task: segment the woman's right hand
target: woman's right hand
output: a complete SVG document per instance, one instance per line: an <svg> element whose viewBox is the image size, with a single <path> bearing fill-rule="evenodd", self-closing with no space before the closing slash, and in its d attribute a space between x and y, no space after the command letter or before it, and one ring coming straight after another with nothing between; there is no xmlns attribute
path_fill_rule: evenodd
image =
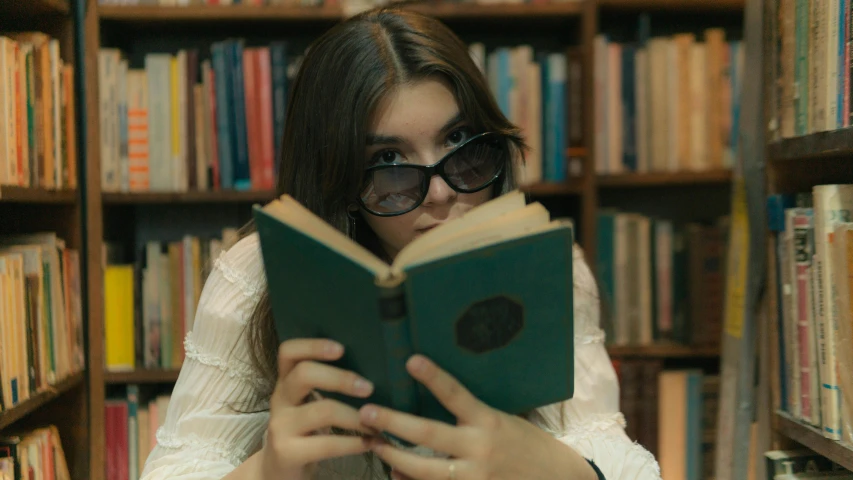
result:
<svg viewBox="0 0 853 480"><path fill-rule="evenodd" d="M366 437L331 434L327 431L332 427L361 432L368 437L377 433L362 425L357 410L341 402L330 399L307 401L310 394L317 389L363 398L372 394L373 384L358 375L321 362L338 360L343 354L343 347L337 342L321 339L294 339L281 343L278 353L278 376L276 385L270 401L270 416L266 442L261 452L263 479L307 480L313 464L322 460L342 456L358 454L369 451L369 443Z"/></svg>

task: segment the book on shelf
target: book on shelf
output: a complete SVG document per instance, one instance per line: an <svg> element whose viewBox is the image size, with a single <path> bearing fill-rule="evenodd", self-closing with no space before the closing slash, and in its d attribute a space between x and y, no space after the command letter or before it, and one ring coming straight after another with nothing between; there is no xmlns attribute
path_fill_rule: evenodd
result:
<svg viewBox="0 0 853 480"><path fill-rule="evenodd" d="M0 185L50 189L76 189L77 174L74 66L62 60L58 40L40 32L0 33L0 119L0 181Z"/></svg>
<svg viewBox="0 0 853 480"><path fill-rule="evenodd" d="M374 383L374 392L368 400L328 393L343 402L358 406L368 401L429 418L452 422L454 417L427 391L419 388L404 367L410 355L418 353L426 355L459 380L478 398L497 409L516 413L570 398L573 393L572 255L573 231L570 221L554 220L540 203L525 205L524 195L517 190L480 205L459 218L436 227L418 237L401 250L390 266L286 195L264 207L254 209L277 335L281 341L294 338L332 338L345 346L345 355L334 364L358 373ZM508 378L516 386L509 395L503 385ZM529 370L534 365L551 365L546 369ZM329 303L330 291L341 298Z"/></svg>
<svg viewBox="0 0 853 480"><path fill-rule="evenodd" d="M145 463L152 449L157 445L156 432L165 422L167 410L171 399L169 394L161 394L148 398L144 397L138 385L127 385L127 391L124 397L110 396L105 403L105 438L107 447L105 467L106 477L112 480L122 480L137 479L141 477Z"/></svg>
<svg viewBox="0 0 853 480"><path fill-rule="evenodd" d="M179 369L186 355L184 339L193 326L196 308L204 282L220 254L236 241L236 229L223 229L222 238L204 238L188 235L174 241L147 241L132 263L128 262L117 245L108 245L105 252L104 277L105 370L112 372L132 371L138 369Z"/></svg>
<svg viewBox="0 0 853 480"><path fill-rule="evenodd" d="M0 440L0 478L9 480L22 479L49 478L57 480L72 480L58 430L53 424L29 430L16 432L4 430Z"/></svg>
<svg viewBox="0 0 853 480"><path fill-rule="evenodd" d="M119 49L101 48L99 55L102 190L108 192L243 190L270 190L274 188L289 89L302 56L290 51L286 40L250 47L245 39L229 39L212 43L208 51L184 48L174 53L147 53L143 65L131 65ZM470 43L470 54L482 71L503 113L521 129L530 148L518 170L519 184L526 185L543 181L562 182L575 170L565 157L566 145L583 146L581 114L581 53L577 48L565 52L535 51L530 45L500 46L487 53L483 43ZM570 129L570 120L578 124Z"/></svg>
<svg viewBox="0 0 853 480"><path fill-rule="evenodd" d="M597 266L607 342L612 345L650 345L664 341L685 345L719 347L721 339L725 274L724 269L725 246L727 242L727 218L722 216L715 224L707 225L696 223L676 224L670 220L610 209L599 211L597 219Z"/></svg>
<svg viewBox="0 0 853 480"><path fill-rule="evenodd" d="M782 294L776 306L778 323L780 404L781 409L797 420L816 427L829 439L851 442L853 438L851 411L853 404L853 383L849 375L841 373L853 368L853 311L850 300L850 280L853 273L853 216L853 185L816 185L810 194L775 195L768 198L768 216L775 246L777 268L776 289Z"/></svg>
<svg viewBox="0 0 853 480"><path fill-rule="evenodd" d="M791 450L772 450L764 453L766 466L767 480L775 480L783 476L790 476L782 478L802 478L797 475L811 474L818 478L833 478L825 474L847 472L844 468L822 456L807 449L793 449Z"/></svg>
<svg viewBox="0 0 853 480"><path fill-rule="evenodd" d="M850 15L851 3L846 0L828 0L821 2L810 2L806 0L778 0L771 4L781 20L771 33L771 41L777 61L771 66L774 84L770 90L772 115L772 134L776 139L798 136L851 126L850 81L851 73L850 50L851 40Z"/></svg>
<svg viewBox="0 0 853 480"><path fill-rule="evenodd" d="M0 235L0 296L7 300L0 304L0 410L12 408L84 368L83 329L81 302L80 256L77 250L66 247L65 242L52 233Z"/></svg>
<svg viewBox="0 0 853 480"><path fill-rule="evenodd" d="M636 42L622 43L611 41L606 34L598 34L593 42L595 158L596 173L603 175L609 174L721 170L731 168L737 151L737 137L741 87L743 80L744 49L741 41L726 39L724 29L707 28L701 40L693 34L682 33L666 37L643 37Z"/></svg>

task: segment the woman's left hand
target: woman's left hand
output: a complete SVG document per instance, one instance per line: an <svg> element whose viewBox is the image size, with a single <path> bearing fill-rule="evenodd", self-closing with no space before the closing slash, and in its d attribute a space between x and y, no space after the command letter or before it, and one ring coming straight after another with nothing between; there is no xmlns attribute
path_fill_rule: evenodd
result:
<svg viewBox="0 0 853 480"><path fill-rule="evenodd" d="M569 478L576 480L597 480L594 471L578 453L528 421L491 408L476 398L452 376L421 355L415 355L407 363L407 369L411 375L429 389L440 403L458 419L456 426L372 405L365 405L360 409L361 420L365 425L380 431L385 431L413 443L447 454L452 458L431 458L401 450L381 441L375 441L371 448L378 456L392 467L397 477L421 480L551 480Z"/></svg>

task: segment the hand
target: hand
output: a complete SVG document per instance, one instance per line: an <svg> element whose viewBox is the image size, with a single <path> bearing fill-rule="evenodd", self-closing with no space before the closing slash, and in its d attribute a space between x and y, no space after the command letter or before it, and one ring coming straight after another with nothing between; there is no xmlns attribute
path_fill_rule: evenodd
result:
<svg viewBox="0 0 853 480"><path fill-rule="evenodd" d="M530 480L553 480L567 477L577 480L596 480L595 472L578 453L528 421L491 408L477 399L453 377L422 356L416 354L407 363L407 369L412 376L428 388L442 405L458 419L455 426L372 405L365 405L360 411L362 423L379 431L385 431L414 444L424 446L451 456L447 459L425 457L396 448L377 439L371 441L371 449L394 469L394 474L398 479L407 478L422 480L516 480L522 478Z"/></svg>
<svg viewBox="0 0 853 480"><path fill-rule="evenodd" d="M333 427L360 432L367 435L376 434L373 430L361 424L358 412L352 407L331 399L305 402L314 389L336 392L362 398L370 395L373 388L370 382L353 373L319 362L339 359L343 354L343 347L334 341L315 339L295 339L282 342L278 354L278 377L275 388L270 400L270 416L266 443L261 452L261 470L263 478L297 480L309 479L311 466L319 461L335 457L363 453L369 449L369 439L363 437L330 434L329 429Z"/></svg>

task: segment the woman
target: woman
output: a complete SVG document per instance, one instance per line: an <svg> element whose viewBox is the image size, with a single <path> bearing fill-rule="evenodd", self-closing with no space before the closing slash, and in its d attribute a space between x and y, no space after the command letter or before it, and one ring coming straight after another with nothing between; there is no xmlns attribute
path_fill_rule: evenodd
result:
<svg viewBox="0 0 853 480"><path fill-rule="evenodd" d="M341 357L343 347L327 340L303 339L278 343L273 326L257 236L250 233L218 259L202 293L193 330L185 339L186 361L172 395L165 424L157 433L158 444L146 462L143 480L176 479L229 479L390 478L478 480L482 479L660 479L659 468L651 455L624 435L615 375L602 343L595 284L579 250L575 248L575 311L576 353L575 398L534 411L522 418L503 414L477 401L466 389L428 359L416 355L407 364L408 371L435 394L457 418L457 425L440 424L368 404L360 410L311 395L316 389L367 397L373 387L368 381L323 363ZM525 148L520 133L500 112L480 71L468 54L467 47L440 22L403 10L376 9L354 17L327 32L309 48L293 88L284 136L278 192L288 194L389 262L413 238L512 188L512 164ZM496 134L510 151L488 175L461 160L456 148L483 132ZM373 165L435 165L441 160L442 168L428 180L420 178L409 168L375 175ZM375 440L377 431L388 431L418 446L414 451Z"/></svg>

